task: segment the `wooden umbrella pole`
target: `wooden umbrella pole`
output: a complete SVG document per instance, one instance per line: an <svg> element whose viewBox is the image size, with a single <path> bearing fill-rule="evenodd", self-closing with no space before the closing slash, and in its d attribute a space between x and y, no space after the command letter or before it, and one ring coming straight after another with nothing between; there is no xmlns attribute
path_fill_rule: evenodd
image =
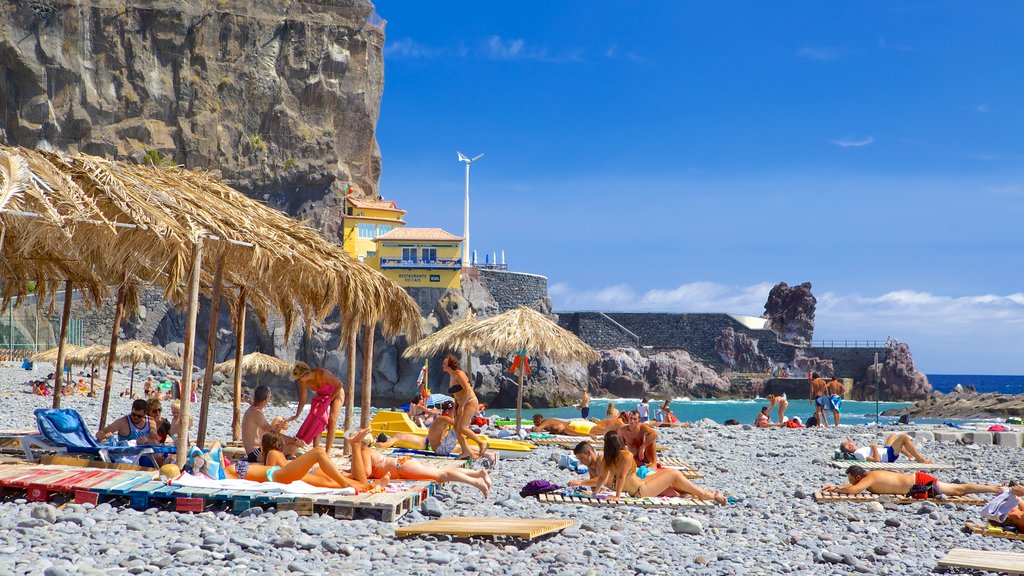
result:
<svg viewBox="0 0 1024 576"><path fill-rule="evenodd" d="M361 398L360 428L368 428L370 421L372 386L373 355L374 337L374 323L370 323L366 327L364 335L363 352L363 372Z"/></svg>
<svg viewBox="0 0 1024 576"><path fill-rule="evenodd" d="M202 239L197 239L194 246L193 259L190 282L189 308L187 318L186 327L182 377L180 387L180 417L181 427L176 444L176 462L179 467L184 466L188 458L190 411L190 391L194 353L194 345L202 256Z"/></svg>
<svg viewBox="0 0 1024 576"><path fill-rule="evenodd" d="M353 423L354 403L354 390L356 374L356 340L357 334L354 328L349 331L348 337L347 354L348 359L346 380L344 429L346 432L351 429ZM347 441L343 447L346 454L350 453Z"/></svg>
<svg viewBox="0 0 1024 576"><path fill-rule="evenodd" d="M106 426L113 379L115 358L120 324L124 311L127 287L123 284L118 287L109 351L107 359L107 367L104 386L101 413L98 430L102 430Z"/></svg>
<svg viewBox="0 0 1024 576"><path fill-rule="evenodd" d="M71 280L67 280L65 286L64 301L58 347L58 352L56 361L55 378L53 390L53 400L52 407L56 409L60 408L62 395L63 367L65 355L65 349L70 319L71 310L72 288L73 288ZM13 302L9 302L8 305L13 307Z"/></svg>
<svg viewBox="0 0 1024 576"><path fill-rule="evenodd" d="M241 425L241 411L242 377L241 366L245 340L246 304L246 287L242 286L239 291L237 310L234 326L236 333L236 350L234 362L233 393L232 441L240 441ZM257 376L257 387L258 385L258 374Z"/></svg>
<svg viewBox="0 0 1024 576"><path fill-rule="evenodd" d="M523 391L525 372L525 357L524 361L520 363L519 370L519 381L517 399L517 435L520 435L522 424L522 413Z"/></svg>
<svg viewBox="0 0 1024 576"><path fill-rule="evenodd" d="M219 318L219 312L223 283L223 270L225 258L225 253L222 249L217 261L213 281L213 288L210 306L210 314L202 397L198 432L197 437L197 445L201 448L205 447L209 405L212 392L212 388Z"/></svg>
<svg viewBox="0 0 1024 576"><path fill-rule="evenodd" d="M129 397L134 399L133 385L134 387L134 374L136 365L134 362L131 366L130 375L130 380Z"/></svg>

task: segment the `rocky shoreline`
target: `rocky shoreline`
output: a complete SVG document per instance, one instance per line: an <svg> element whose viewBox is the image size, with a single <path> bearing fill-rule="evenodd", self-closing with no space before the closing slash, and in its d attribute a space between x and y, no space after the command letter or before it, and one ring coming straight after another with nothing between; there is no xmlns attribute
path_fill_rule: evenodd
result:
<svg viewBox="0 0 1024 576"><path fill-rule="evenodd" d="M744 430L739 427L723 427L705 420L686 430L661 430L659 443L668 446L667 455L684 458L706 474L696 483L737 497L736 505L700 510L683 510L545 505L517 494L526 481L544 479L563 485L576 475L556 469L553 459L566 452L558 447L542 447L523 458L500 461L491 497L483 502L474 488L446 484L425 509L410 512L395 525L371 520L343 521L317 515L299 518L291 511L238 517L225 513L178 514L173 512L70 505L62 509L17 500L0 503L0 574L174 574L223 573L280 575L357 573L429 575L443 573L536 575L575 574L832 574L873 573L913 575L932 572L938 558L954 547L1004 551L1017 549L1013 541L962 534L963 521L978 518L978 507L957 507L927 502L906 506L874 504L816 504L810 496L822 485L840 483L844 476L827 462L840 439L852 436L858 443L879 442L893 430L854 426L840 428ZM422 538L397 541L394 527L430 519L424 513L452 516L515 518L571 517L576 525L550 538L525 545L499 541ZM954 464L956 471L937 474L941 479L988 483L1008 482L1024 468L1024 451L998 446L964 446L921 439L920 448L929 458ZM0 429L32 428L32 410L50 403L25 392L23 371L0 367ZM211 437L224 439L230 431L230 405L211 403ZM98 418L99 399L69 396L64 405L79 410L90 424ZM700 523L694 535L676 533L673 526L694 525L683 517ZM115 397L112 407L114 415L126 413L128 402ZM269 407L268 416L287 415L287 407Z"/></svg>
<svg viewBox="0 0 1024 576"><path fill-rule="evenodd" d="M968 390L962 390L943 395L937 393L925 399L918 401L907 407L883 412L884 416L899 416L907 414L911 417L973 419L1024 417L1024 395L1012 395L993 393L979 393Z"/></svg>

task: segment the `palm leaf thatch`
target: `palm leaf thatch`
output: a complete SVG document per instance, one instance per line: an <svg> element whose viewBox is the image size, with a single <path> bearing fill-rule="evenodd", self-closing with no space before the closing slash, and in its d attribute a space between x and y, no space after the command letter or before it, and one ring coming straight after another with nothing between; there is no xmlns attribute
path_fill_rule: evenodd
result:
<svg viewBox="0 0 1024 576"><path fill-rule="evenodd" d="M275 374L280 376L284 376L290 374L294 364L260 352L254 352L241 357L241 370L243 374L254 374L258 373L267 374ZM233 359L215 364L214 371L230 375L234 373L235 367L235 361Z"/></svg>
<svg viewBox="0 0 1024 576"><path fill-rule="evenodd" d="M180 370L182 366L182 358L169 353L157 346L137 340L118 343L115 352L115 363L134 366L140 364ZM87 359L91 362L100 363L106 361L110 351L109 347L100 345Z"/></svg>
<svg viewBox="0 0 1024 576"><path fill-rule="evenodd" d="M59 347L55 347L34 354L29 357L32 362L43 362L56 363ZM74 364L69 357L83 350L82 348L72 344L65 344L65 364ZM85 362L80 362L80 364L85 364Z"/></svg>
<svg viewBox="0 0 1024 576"><path fill-rule="evenodd" d="M596 362L599 358L598 353L572 333L562 328L547 316L523 305L504 313L464 325L459 321L423 339L402 354L406 357L419 357L432 356L445 352L468 350L474 353L489 353L501 356L509 356L524 350L530 355L546 356L559 361L577 361L585 363Z"/></svg>

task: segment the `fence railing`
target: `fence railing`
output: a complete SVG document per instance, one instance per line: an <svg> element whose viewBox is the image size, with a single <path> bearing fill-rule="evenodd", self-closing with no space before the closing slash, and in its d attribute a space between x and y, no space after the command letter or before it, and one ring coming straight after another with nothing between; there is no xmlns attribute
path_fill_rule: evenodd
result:
<svg viewBox="0 0 1024 576"><path fill-rule="evenodd" d="M820 348L886 348L886 342L878 340L817 340L811 342L811 347Z"/></svg>
<svg viewBox="0 0 1024 576"><path fill-rule="evenodd" d="M430 269L451 269L453 270L462 268L462 263L461 259L442 259L426 261L420 260L406 260L399 258L380 258L380 266L382 269L405 268Z"/></svg>

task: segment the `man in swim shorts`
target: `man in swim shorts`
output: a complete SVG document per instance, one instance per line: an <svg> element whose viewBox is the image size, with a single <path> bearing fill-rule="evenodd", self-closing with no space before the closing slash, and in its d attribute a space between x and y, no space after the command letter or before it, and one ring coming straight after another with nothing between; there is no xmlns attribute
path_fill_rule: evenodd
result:
<svg viewBox="0 0 1024 576"><path fill-rule="evenodd" d="M811 403L815 411L814 415L819 425L828 426L824 411L829 402L829 398L827 394L827 383L815 372L811 372L808 377L810 384L810 392L809 394Z"/></svg>
<svg viewBox="0 0 1024 576"><path fill-rule="evenodd" d="M243 413L241 421L241 435L247 461L253 463L262 463L261 449L261 439L264 433L270 431L281 433L287 426L288 422L283 418L275 418L273 422L268 422L263 411L270 402L272 396L271 389L265 385L260 385L255 389L250 407ZM293 437L280 434L284 444L284 452L287 457L291 457L301 445L299 440Z"/></svg>
<svg viewBox="0 0 1024 576"><path fill-rule="evenodd" d="M882 470L874 470L868 471L858 465L851 465L846 471L849 483L842 486L824 486L821 492L835 492L845 494L856 494L867 491L873 494L903 495L928 498L941 495L946 496L960 496L979 493L1002 493L1003 487L969 483L961 484L941 482L936 478L923 472L909 473L899 473Z"/></svg>
<svg viewBox="0 0 1024 576"><path fill-rule="evenodd" d="M840 420L840 416L842 401L846 390L844 384L834 375L831 380L826 385L826 390L828 394L828 398L827 409L832 412L834 425L838 427Z"/></svg>
<svg viewBox="0 0 1024 576"><path fill-rule="evenodd" d="M626 445L627 449L632 453L638 466L643 465L653 468L657 466L657 459L656 442L658 434L650 425L641 422L639 413L633 411L628 414L626 424L617 431Z"/></svg>
<svg viewBox="0 0 1024 576"><path fill-rule="evenodd" d="M533 415L533 424L534 422L533 432L547 432L554 435L577 436L589 436L589 434L580 433L573 429L568 422L555 418L545 418L540 414Z"/></svg>
<svg viewBox="0 0 1024 576"><path fill-rule="evenodd" d="M864 460L872 462L895 462L901 455L920 463L933 463L928 459L923 457L918 451L909 435L905 433L893 433L888 436L884 445L880 446L876 444L860 447L851 439L844 440L839 447L844 459L855 460Z"/></svg>

